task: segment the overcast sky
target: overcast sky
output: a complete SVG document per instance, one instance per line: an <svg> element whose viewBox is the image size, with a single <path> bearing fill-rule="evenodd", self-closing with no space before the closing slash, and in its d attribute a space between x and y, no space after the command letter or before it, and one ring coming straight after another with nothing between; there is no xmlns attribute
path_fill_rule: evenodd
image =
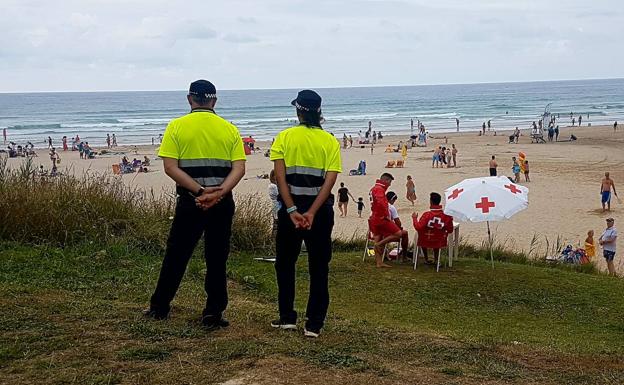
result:
<svg viewBox="0 0 624 385"><path fill-rule="evenodd" d="M202 77L211 80L221 89L278 88L432 84L624 77L624 6L621 0L371 0L255 0L188 0L179 2L160 0L0 0L0 92L88 90L158 90L185 89L191 80Z"/></svg>

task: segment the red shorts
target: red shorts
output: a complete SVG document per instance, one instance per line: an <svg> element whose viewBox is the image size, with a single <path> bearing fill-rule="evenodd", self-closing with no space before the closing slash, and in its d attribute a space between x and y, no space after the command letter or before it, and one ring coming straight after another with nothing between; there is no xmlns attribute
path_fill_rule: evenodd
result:
<svg viewBox="0 0 624 385"><path fill-rule="evenodd" d="M380 236L383 238L396 234L402 230L392 221L387 219L385 220L374 220L376 221L370 220L369 222L370 230L374 236Z"/></svg>

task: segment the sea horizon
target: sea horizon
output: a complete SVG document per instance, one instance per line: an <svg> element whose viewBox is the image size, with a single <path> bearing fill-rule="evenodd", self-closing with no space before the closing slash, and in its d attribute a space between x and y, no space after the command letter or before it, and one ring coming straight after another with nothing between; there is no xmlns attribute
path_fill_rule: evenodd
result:
<svg viewBox="0 0 624 385"><path fill-rule="evenodd" d="M543 114L548 103L562 126L571 125L570 111L576 120L580 114L584 124L601 125L624 119L624 78L608 79L427 85L405 86L383 86L316 88L323 98L324 128L338 137L344 134L357 136L358 132L367 130L369 120L375 131L382 131L385 135L410 133L412 118L416 127L419 120L431 133L456 132L455 119L460 119L460 132L479 130L484 122L490 121L493 130L526 129ZM100 146L105 143L106 135L115 133L120 145L134 145L149 144L161 134L170 120L189 112L185 90L162 91L127 91L0 93L0 129L7 128L8 140L20 144L31 142L37 147L44 147L48 136L52 137L54 144L58 146L63 135L71 139L78 135L92 145ZM278 89L220 90L216 109L217 113L237 126L242 136L252 135L259 140L270 140L279 131L297 123L290 101L296 96L298 88Z"/></svg>

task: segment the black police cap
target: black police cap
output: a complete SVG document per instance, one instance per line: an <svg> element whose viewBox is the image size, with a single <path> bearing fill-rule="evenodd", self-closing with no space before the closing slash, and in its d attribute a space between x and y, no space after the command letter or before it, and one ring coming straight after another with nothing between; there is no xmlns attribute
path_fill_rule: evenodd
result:
<svg viewBox="0 0 624 385"><path fill-rule="evenodd" d="M307 112L321 112L321 104L322 100L320 96L315 91L309 90L303 90L298 93L297 98L290 103L299 110Z"/></svg>
<svg viewBox="0 0 624 385"><path fill-rule="evenodd" d="M216 87L210 82L206 80L200 79L202 80L197 80L191 83L189 89L189 95L193 95L208 99L213 99L217 97L216 92Z"/></svg>

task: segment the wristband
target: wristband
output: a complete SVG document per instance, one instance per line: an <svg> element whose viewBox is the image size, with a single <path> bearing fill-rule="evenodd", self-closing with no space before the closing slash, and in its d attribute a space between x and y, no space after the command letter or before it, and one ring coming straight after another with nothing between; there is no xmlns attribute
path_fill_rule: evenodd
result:
<svg viewBox="0 0 624 385"><path fill-rule="evenodd" d="M292 205L294 206L287 208L287 210L286 210L288 214L290 214L296 211L297 210L297 206Z"/></svg>
<svg viewBox="0 0 624 385"><path fill-rule="evenodd" d="M204 189L205 190L203 186L201 187L200 188L195 195L195 196L199 197L200 196L204 193Z"/></svg>

